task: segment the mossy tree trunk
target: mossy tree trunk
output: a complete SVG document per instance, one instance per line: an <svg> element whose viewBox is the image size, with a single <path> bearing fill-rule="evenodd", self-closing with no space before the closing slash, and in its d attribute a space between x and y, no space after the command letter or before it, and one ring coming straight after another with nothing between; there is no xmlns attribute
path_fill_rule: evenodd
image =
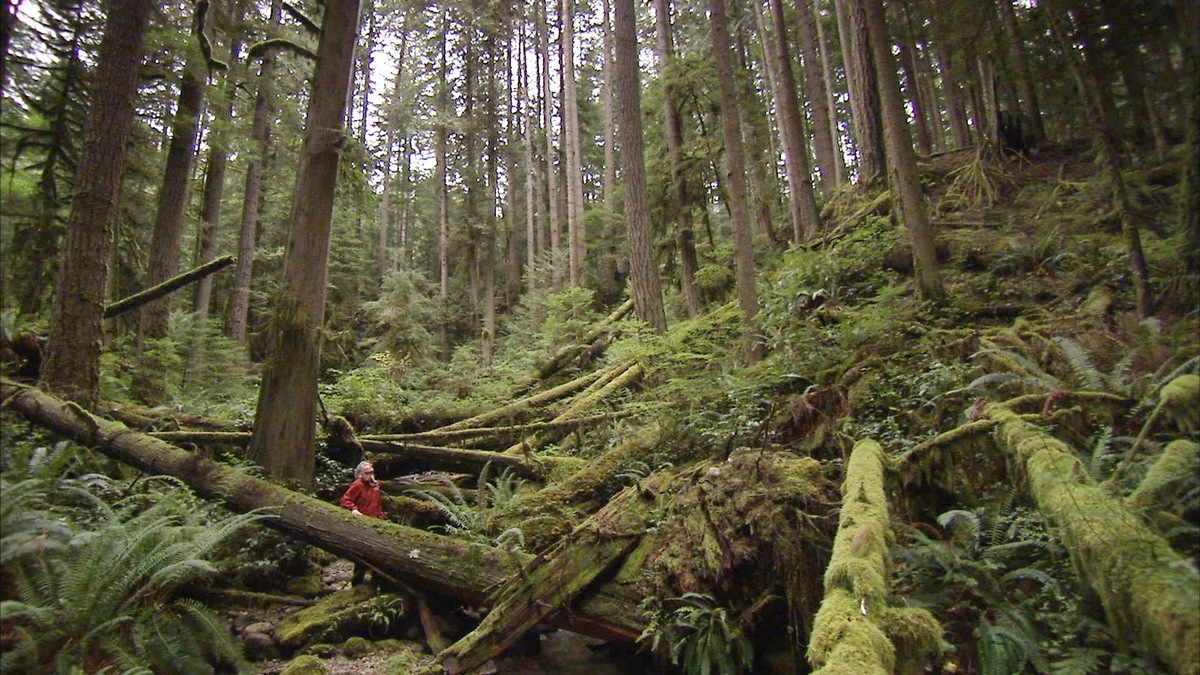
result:
<svg viewBox="0 0 1200 675"><path fill-rule="evenodd" d="M360 0L330 0L327 4L307 118L302 161L294 188L288 245L285 253L283 281L269 331L268 359L264 369L249 456L275 476L294 480L310 486L315 476L315 425L328 259L332 228L333 201L340 161L347 92L353 60Z"/></svg>

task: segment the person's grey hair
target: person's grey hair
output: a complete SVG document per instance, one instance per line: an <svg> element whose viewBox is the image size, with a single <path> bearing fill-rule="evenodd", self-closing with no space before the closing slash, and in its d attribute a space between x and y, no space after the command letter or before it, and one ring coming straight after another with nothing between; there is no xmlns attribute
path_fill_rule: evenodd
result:
<svg viewBox="0 0 1200 675"><path fill-rule="evenodd" d="M363 477L368 470L373 470L373 466L370 462L366 461L362 461L355 467L354 472L354 477L357 479Z"/></svg>

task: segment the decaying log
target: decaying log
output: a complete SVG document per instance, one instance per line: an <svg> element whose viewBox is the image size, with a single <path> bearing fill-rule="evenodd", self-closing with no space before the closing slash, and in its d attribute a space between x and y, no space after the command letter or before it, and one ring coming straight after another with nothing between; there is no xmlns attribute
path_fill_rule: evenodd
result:
<svg viewBox="0 0 1200 675"><path fill-rule="evenodd" d="M883 479L884 455L879 443L862 439L852 448L842 489L842 509L829 565L824 575L825 595L815 619L807 653L810 662L819 668L813 673L855 675L923 672L927 659L940 651L942 628L927 610L889 607L887 601L891 564L889 550L892 540Z"/></svg>
<svg viewBox="0 0 1200 675"><path fill-rule="evenodd" d="M614 567L638 542L646 527L647 501L639 488L628 488L567 536L561 539L553 548L524 567L516 580L502 588L489 614L477 628L437 656L444 669L452 675L474 669L507 649L557 608L570 606L574 598L603 574Z"/></svg>
<svg viewBox="0 0 1200 675"><path fill-rule="evenodd" d="M628 417L630 413L619 411L592 415L557 421L546 421L504 426L482 427L448 430L444 428L408 434L395 434L365 435L358 438L364 441L375 441L397 443L424 442L446 442L485 437L491 439L507 437L540 430L566 429L570 430L581 426Z"/></svg>
<svg viewBox="0 0 1200 675"><path fill-rule="evenodd" d="M174 444L189 443L200 446L211 445L228 445L245 446L249 444L251 436L251 432L211 432L189 431L171 431L167 432L150 432L146 435Z"/></svg>
<svg viewBox="0 0 1200 675"><path fill-rule="evenodd" d="M605 370L597 370L558 386L537 394L526 397L496 409L441 427L435 431L444 432L478 427L496 420L510 417L529 408L539 406L562 398L586 387L605 374Z"/></svg>
<svg viewBox="0 0 1200 675"><path fill-rule="evenodd" d="M280 604L296 606L310 606L317 604L315 600L299 597L229 589L209 589L208 594L243 603L256 604Z"/></svg>
<svg viewBox="0 0 1200 675"><path fill-rule="evenodd" d="M360 439L363 449L374 454L385 455L411 463L418 469L474 474L478 475L489 463L497 472L510 468L518 477L535 480L544 481L560 462L576 466L580 460L567 458L561 462L552 457L525 457L486 451L411 444L390 443Z"/></svg>
<svg viewBox="0 0 1200 675"><path fill-rule="evenodd" d="M155 286L122 299L106 306L103 315L105 319L112 318L166 295L186 285L199 280L218 271L234 262L234 256L226 255L181 274L166 280Z"/></svg>
<svg viewBox="0 0 1200 675"><path fill-rule="evenodd" d="M994 404L984 407L984 417L998 422L994 432L997 444L1021 461L1035 502L1068 551L1075 568L1100 599L1115 637L1152 653L1174 673L1200 674L1200 576L1188 560L1174 551L1167 541L1150 530L1124 503L1091 481L1077 456L1063 442L1033 426L1003 405Z"/></svg>
<svg viewBox="0 0 1200 675"><path fill-rule="evenodd" d="M103 402L98 412L104 416L121 422L130 427L140 431L160 431L188 429L193 431L202 430L210 430L224 432L249 429L249 424L241 424L236 421L182 413L177 411L156 410L125 403Z"/></svg>
<svg viewBox="0 0 1200 675"><path fill-rule="evenodd" d="M358 560L413 585L458 601L481 605L489 604L490 590L502 584L533 558L527 554L508 552L372 518L357 516L342 508L287 489L132 430L119 423L95 417L78 406L6 379L0 379L0 405L39 426L88 446L142 471L172 475L182 480L204 498L220 501L239 513L271 506L278 512L263 523L341 556ZM606 582L567 611L556 612L547 619L548 623L604 639L633 641L644 628L632 587Z"/></svg>
<svg viewBox="0 0 1200 675"><path fill-rule="evenodd" d="M634 307L634 302L631 298L617 308L593 329L583 336L579 343L562 348L548 361L540 365L533 376L528 379L525 386L526 391L536 383L549 377L555 373L569 361L583 353L585 349L594 349L602 351L613 338L611 326L632 311Z"/></svg>
<svg viewBox="0 0 1200 675"><path fill-rule="evenodd" d="M567 408L551 421L560 422L571 419L590 409L612 393L635 382L643 373L641 366L635 362L625 362L607 370L605 377L598 380L573 400ZM536 432L510 447L503 452L513 455L523 454L552 441L553 437L543 432Z"/></svg>

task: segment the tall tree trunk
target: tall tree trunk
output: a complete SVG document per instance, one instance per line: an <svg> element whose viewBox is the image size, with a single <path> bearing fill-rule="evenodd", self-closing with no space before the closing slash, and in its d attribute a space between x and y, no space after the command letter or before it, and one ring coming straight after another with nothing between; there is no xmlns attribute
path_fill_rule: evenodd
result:
<svg viewBox="0 0 1200 675"><path fill-rule="evenodd" d="M1031 73L1023 51L1023 43L1018 30L1015 12L1011 0L997 0L1002 25L1007 49L1013 66L1013 75L1016 79L1020 97L1020 105L1024 121L1029 124L1034 143L1040 145L1046 141L1046 134Z"/></svg>
<svg viewBox="0 0 1200 675"><path fill-rule="evenodd" d="M378 217L378 234L376 268L376 273L381 285L388 270L392 265L389 259L389 239L392 232L392 221L393 167L398 137L404 133L400 123L403 91L407 77L408 39L409 33L406 26L401 29L395 56L396 71L392 83L392 91L386 111L385 140L381 162L383 175Z"/></svg>
<svg viewBox="0 0 1200 675"><path fill-rule="evenodd" d="M178 273L184 222L184 213L189 197L191 172L204 97L205 66L197 43L189 47L180 82L178 103L171 126L170 139L158 200L154 228L149 247L147 270L144 285L151 288ZM169 334L172 297L168 295L144 306L140 311L137 339L137 350L141 355L148 342L164 338ZM166 403L168 395L164 385L164 373L160 366L145 363L135 371L131 389L134 396L150 404ZM195 33L199 35L203 29L202 16L197 8Z"/></svg>
<svg viewBox="0 0 1200 675"><path fill-rule="evenodd" d="M1183 176L1179 187L1181 200L1179 227L1184 243L1184 255L1188 269L1194 274L1200 274L1200 35L1196 31L1182 31L1184 81L1188 83L1183 93L1186 101L1186 115L1183 120L1185 131ZM1200 9L1195 2L1177 1L1180 26L1195 26L1200 19Z"/></svg>
<svg viewBox="0 0 1200 675"><path fill-rule="evenodd" d="M773 147L774 139L767 110L768 105L761 97L758 89L749 77L741 76L752 68L749 62L750 52L748 43L749 33L744 30L732 35L733 40L732 47L735 60L735 81L739 94L737 101L753 112L743 119L743 150L750 192L751 208L755 230L765 236L772 246L779 245L781 241L774 227L774 213L779 204L778 198L781 190L776 169L779 152ZM770 81L771 77L769 68L762 68Z"/></svg>
<svg viewBox="0 0 1200 675"><path fill-rule="evenodd" d="M822 69L815 16L807 0L795 0L795 11L797 22L797 34L812 125L813 147L820 178L820 187L822 194L828 197L835 186L840 183L838 165L840 151L835 141L833 115L829 103L829 89L831 85Z"/></svg>
<svg viewBox="0 0 1200 675"><path fill-rule="evenodd" d="M276 58L273 52L267 52L263 57L258 76L252 125L251 138L254 148L247 166L238 239L238 254L233 292L228 303L225 320L225 336L243 346L247 346L247 328L249 312L249 300L257 235L257 223L263 174L269 149L270 129L269 106L272 93ZM274 27L280 24L282 0L272 0L271 4L269 26Z"/></svg>
<svg viewBox="0 0 1200 675"><path fill-rule="evenodd" d="M488 30L484 37L484 48L486 60L484 79L484 127L488 129L485 141L485 151L487 158L487 200L486 230L483 234L482 276L483 298L481 338L481 362L484 367L490 366L495 346L496 314L496 253L498 238L497 212L501 207L499 185L499 144L500 127L498 112L497 64L499 60L494 30Z"/></svg>
<svg viewBox="0 0 1200 675"><path fill-rule="evenodd" d="M293 194L289 238L284 258L283 278L269 332L268 353L259 394L254 430L248 456L274 475L311 486L315 473L315 435L317 392L324 315L325 293L335 191L341 154L341 135L346 115L345 99L352 67L359 11L359 0L327 0L306 122L302 157Z"/></svg>
<svg viewBox="0 0 1200 675"><path fill-rule="evenodd" d="M602 102L603 106L604 159L602 185L602 196L604 212L603 240L608 243L602 255L598 274L604 297L616 299L622 291L619 273L620 266L619 261L620 252L615 244L618 236L615 212L616 201L615 190L617 178L616 155L616 136L613 75L614 68L612 10L610 0L602 0L603 22L603 47L604 53Z"/></svg>
<svg viewBox="0 0 1200 675"><path fill-rule="evenodd" d="M41 376L51 389L89 409L96 406L99 396L99 359L103 328L103 312L115 223L120 213L120 189L128 134L134 115L134 99L147 23L154 6L149 0L110 0L95 70L92 105L84 127L82 151L75 179L75 189L66 226L66 236L49 329L47 353Z"/></svg>
<svg viewBox="0 0 1200 675"><path fill-rule="evenodd" d="M882 0L853 0L861 3L867 23L869 38L877 67L876 73L887 147L890 186L899 208L899 214L911 240L917 284L921 294L925 299L940 300L945 293L936 257L934 232L924 202L914 153L906 122L890 41L887 33Z"/></svg>
<svg viewBox="0 0 1200 675"><path fill-rule="evenodd" d="M797 245L814 237L820 229L820 219L814 196L809 161L809 150L805 139L794 74L787 42L787 31L783 13L782 0L768 0L774 31L773 35L774 45L763 45L768 58L776 62L777 81L775 101L781 135L783 139L785 167L790 188L789 202L793 225L793 242Z"/></svg>
<svg viewBox="0 0 1200 675"><path fill-rule="evenodd" d="M202 196L201 225L197 237L196 255L193 266L200 266L210 261L216 256L217 233L220 227L220 214L225 188L225 180L230 152L228 139L229 127L233 117L233 104L238 86L242 81L246 72L240 62L243 39L239 33L231 39L229 54L232 71L224 73L225 86L216 110L216 115L208 139L209 150ZM200 337L205 334L210 310L212 290L212 277L206 277L197 282L193 300L194 323ZM239 26L244 16L246 3L237 0L234 9L234 23ZM199 341L194 346L191 359L199 358Z"/></svg>
<svg viewBox="0 0 1200 675"><path fill-rule="evenodd" d="M439 326L439 350L441 358L448 360L450 355L449 296L449 230L447 170L448 136L447 119L452 112L449 107L448 57L447 46L449 25L447 8L443 5L440 18L438 81L436 97L436 110L437 122L434 132L435 158L434 181L434 218L437 229L437 273L439 280L439 303L444 317Z"/></svg>
<svg viewBox="0 0 1200 675"><path fill-rule="evenodd" d="M505 104L507 180L505 191L506 210L505 217L506 246L505 307L514 307L521 294L522 261L520 224L516 216L522 212L518 190L523 188L524 169L522 162L523 147L517 145L517 139L521 137L521 124L517 88L519 65L518 51L524 49L523 40L510 22L506 41L505 76L506 100ZM524 20L518 13L517 20Z"/></svg>
<svg viewBox="0 0 1200 675"><path fill-rule="evenodd" d="M574 11L573 0L561 0L561 49L562 67L561 74L563 89L564 108L562 112L564 124L563 140L566 164L564 176L566 185L568 231L569 241L569 278L572 285L581 286L583 282L582 269L583 253L582 242L583 192L582 185L583 178L576 79L574 61Z"/></svg>
<svg viewBox="0 0 1200 675"><path fill-rule="evenodd" d="M710 0L710 23L715 67L718 83L722 129L725 151L725 177L734 237L736 291L739 305L745 320L745 341L746 355L749 360L759 360L763 355L762 346L755 337L754 322L757 311L757 295L754 277L754 255L752 242L746 170L741 137L741 123L736 84L733 69L733 57L724 0Z"/></svg>
<svg viewBox="0 0 1200 675"><path fill-rule="evenodd" d="M519 47L517 54L519 60L518 99L524 130L522 141L525 178L526 252L525 272L527 293L531 295L536 291L535 265L539 247L541 229L537 225L535 188L537 177L533 148L534 122L535 112L532 99L528 63L529 51L526 44L525 21L519 23Z"/></svg>
<svg viewBox="0 0 1200 675"><path fill-rule="evenodd" d="M883 177L886 168L882 124L879 114L878 90L875 85L877 66L870 47L866 19L858 0L837 0L836 4L842 41L842 49L849 88L857 160L858 182L868 184Z"/></svg>
<svg viewBox="0 0 1200 675"><path fill-rule="evenodd" d="M561 254L561 235L559 213L559 198L555 164L556 152L554 145L552 102L553 98L550 86L549 72L550 68L549 43L545 2L550 2L554 0L537 0L538 12L538 31L539 53L542 61L541 80L541 94L543 129L545 134L546 200L548 207L548 219L552 284L556 289L562 285L562 271L559 265Z"/></svg>
<svg viewBox="0 0 1200 675"><path fill-rule="evenodd" d="M619 131L620 135L627 247L630 261L631 294L635 304L635 314L658 332L666 330L666 320L650 228L649 209L647 201L640 99L640 87L634 0L617 0L614 5L615 61L614 79L616 99L620 117Z"/></svg>
<svg viewBox="0 0 1200 675"><path fill-rule="evenodd" d="M932 40L932 47L938 63L938 72L941 85L940 89L943 93L945 98L945 110L952 136L954 147L958 148L970 146L971 142L970 132L966 122L966 114L958 84L963 78L960 67L952 61L950 53L942 40Z"/></svg>
<svg viewBox="0 0 1200 675"><path fill-rule="evenodd" d="M928 155L932 152L927 115L918 84L914 54L917 42L907 12L907 5L894 10L893 16L900 18L905 28L903 39L897 39L899 63L904 76L904 90L907 95L907 103L911 108L913 115L913 130L916 150L923 155ZM896 9L896 4L890 6Z"/></svg>
<svg viewBox="0 0 1200 675"><path fill-rule="evenodd" d="M1108 174L1113 202L1119 217L1131 268L1138 316L1144 318L1150 314L1148 270L1140 238L1140 231L1132 209L1131 199L1122 174L1124 159L1121 149L1122 143L1115 116L1115 108L1102 79L1093 49L1097 42L1095 36L1081 24L1078 42L1083 45L1079 58L1074 56L1074 36L1068 36L1065 18L1057 1L1042 0L1040 4L1046 12L1052 32L1066 52L1072 55L1068 60L1068 67L1075 72L1077 82L1081 88L1080 95L1092 126L1094 141Z"/></svg>
<svg viewBox="0 0 1200 675"><path fill-rule="evenodd" d="M676 228L676 242L680 258L680 283L689 317L698 316L701 310L701 300L699 290L695 282L695 276L699 266L694 242L695 236L688 210L688 193L686 179L682 170L681 149L683 143L677 91L668 80L664 85L663 99L665 132L672 187L672 205ZM656 16L656 44L660 69L665 73L675 59L670 14L670 0L653 0Z"/></svg>
<svg viewBox="0 0 1200 675"><path fill-rule="evenodd" d="M836 185L842 185L848 180L844 156L841 129L838 121L839 113L834 96L835 86L829 48L824 27L824 22L820 15L820 0L817 0L814 10L818 42L817 43L820 53L822 73L826 86L827 105L829 112L829 123L834 155L834 177Z"/></svg>

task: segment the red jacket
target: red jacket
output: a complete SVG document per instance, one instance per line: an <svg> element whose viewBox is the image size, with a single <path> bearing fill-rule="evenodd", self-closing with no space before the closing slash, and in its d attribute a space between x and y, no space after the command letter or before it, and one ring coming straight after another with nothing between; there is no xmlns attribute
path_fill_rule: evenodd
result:
<svg viewBox="0 0 1200 675"><path fill-rule="evenodd" d="M339 501L342 507L352 510L356 509L365 515L380 519L384 518L381 489L378 482L370 486L361 479L356 479L350 485Z"/></svg>

